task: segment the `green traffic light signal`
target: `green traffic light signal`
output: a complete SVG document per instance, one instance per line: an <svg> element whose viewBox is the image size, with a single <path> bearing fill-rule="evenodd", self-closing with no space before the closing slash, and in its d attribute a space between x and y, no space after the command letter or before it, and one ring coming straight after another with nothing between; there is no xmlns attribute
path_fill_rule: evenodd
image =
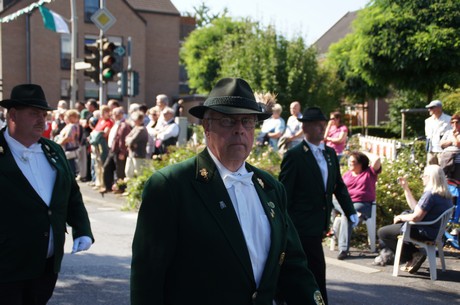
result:
<svg viewBox="0 0 460 305"><path fill-rule="evenodd" d="M107 39L103 39L101 48L102 46L103 58L103 72L102 70L103 81L106 82L113 80L113 78L116 74L117 73L114 68L114 64L116 63L116 59L114 55L114 51L116 47L116 46L113 42L109 42Z"/></svg>

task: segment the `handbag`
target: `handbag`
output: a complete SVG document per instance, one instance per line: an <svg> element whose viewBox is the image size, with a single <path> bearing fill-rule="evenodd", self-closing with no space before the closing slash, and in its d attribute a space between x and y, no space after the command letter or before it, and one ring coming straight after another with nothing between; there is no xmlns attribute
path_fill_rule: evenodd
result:
<svg viewBox="0 0 460 305"><path fill-rule="evenodd" d="M76 159L78 156L78 152L77 154L78 149L74 149L76 150L66 151L65 152L66 158L69 160Z"/></svg>

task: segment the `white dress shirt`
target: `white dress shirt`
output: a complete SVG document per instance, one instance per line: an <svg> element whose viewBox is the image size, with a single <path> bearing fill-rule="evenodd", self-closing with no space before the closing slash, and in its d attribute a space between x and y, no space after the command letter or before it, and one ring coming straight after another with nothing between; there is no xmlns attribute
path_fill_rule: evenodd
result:
<svg viewBox="0 0 460 305"><path fill-rule="evenodd" d="M54 186L56 178L56 169L51 166L45 155L40 143L36 143L27 148L19 142L10 136L8 129L4 132L5 139L9 147L18 166L31 185L44 202L45 204L49 206L51 201ZM50 236L47 257L51 257L54 253L53 232L50 226Z"/></svg>
<svg viewBox="0 0 460 305"><path fill-rule="evenodd" d="M325 188L327 187L328 171L327 162L324 155L325 149L324 144L322 141L319 145L315 145L311 143L305 139L305 140L308 144L314 156L321 171L322 176Z"/></svg>
<svg viewBox="0 0 460 305"><path fill-rule="evenodd" d="M263 273L271 242L270 238L271 230L268 219L256 190L252 182L248 185L241 183L237 183L230 185L227 181L229 180L225 178L229 175L247 175L248 173L244 164L234 173L225 168L209 149L207 149L216 165L221 176L226 186L234 208L241 226L249 253L256 284L258 287Z"/></svg>
<svg viewBox="0 0 460 305"><path fill-rule="evenodd" d="M438 153L443 151L440 144L442 138L445 132L451 129L450 121L451 117L443 112L439 118L437 118L433 115L425 120L425 133L426 137L430 140L429 152L434 152Z"/></svg>

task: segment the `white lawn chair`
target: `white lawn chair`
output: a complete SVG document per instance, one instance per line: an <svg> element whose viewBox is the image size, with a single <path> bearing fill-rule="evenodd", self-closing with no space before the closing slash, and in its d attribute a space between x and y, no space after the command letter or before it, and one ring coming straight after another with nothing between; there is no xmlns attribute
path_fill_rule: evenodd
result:
<svg viewBox="0 0 460 305"><path fill-rule="evenodd" d="M376 250L376 219L377 213L376 206L376 202L373 202L372 205L371 217L369 218L365 221L367 229L368 237L368 241L370 248L371 252L375 252ZM335 234L330 239L330 249L331 251L335 251L335 246L339 235L340 227L340 220L341 216L337 216L334 220L333 227Z"/></svg>
<svg viewBox="0 0 460 305"><path fill-rule="evenodd" d="M443 250L443 243L442 238L448 222L451 217L452 217L453 207L447 210L436 219L432 221L418 222L408 222L406 229L403 235L398 236L398 241L395 256L393 271L393 276L397 277L400 269L400 261L402 248L404 242L410 242L424 248L426 251L429 263L430 275L432 281L437 280L436 257L436 249L437 249L443 272L444 272L446 268ZM420 226L433 224L439 222L440 222L439 230L435 240L433 241L421 241L415 240L410 237L411 226L415 225Z"/></svg>

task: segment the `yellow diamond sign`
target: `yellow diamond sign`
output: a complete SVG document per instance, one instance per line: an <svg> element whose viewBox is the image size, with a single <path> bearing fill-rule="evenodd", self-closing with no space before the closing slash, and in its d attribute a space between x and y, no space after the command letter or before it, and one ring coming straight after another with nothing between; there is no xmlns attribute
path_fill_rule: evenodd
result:
<svg viewBox="0 0 460 305"><path fill-rule="evenodd" d="M103 8L102 8L97 11L91 16L91 19L96 26L101 30L104 32L107 30L115 23L116 19L107 9Z"/></svg>

